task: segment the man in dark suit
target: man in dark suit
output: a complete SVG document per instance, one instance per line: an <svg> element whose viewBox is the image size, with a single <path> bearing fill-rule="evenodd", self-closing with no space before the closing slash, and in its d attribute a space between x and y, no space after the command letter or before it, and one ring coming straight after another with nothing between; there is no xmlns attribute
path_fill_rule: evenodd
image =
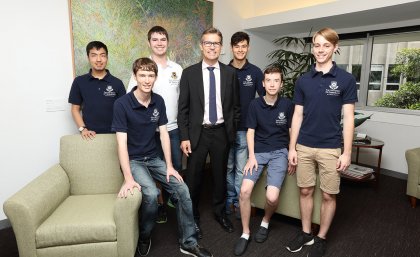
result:
<svg viewBox="0 0 420 257"><path fill-rule="evenodd" d="M198 209L202 180L202 175L207 155L210 154L213 182L213 209L216 219L227 232L233 232L233 226L230 220L225 216L226 173L228 153L230 144L235 140L236 129L240 119L239 86L235 70L218 61L221 51L223 36L217 28L209 28L202 33L200 45L203 57L202 61L185 69L181 77L180 86L180 93L178 107L178 125L180 133L182 151L188 156L186 178L193 204L193 209L198 237L203 238L199 224L199 213Z"/></svg>

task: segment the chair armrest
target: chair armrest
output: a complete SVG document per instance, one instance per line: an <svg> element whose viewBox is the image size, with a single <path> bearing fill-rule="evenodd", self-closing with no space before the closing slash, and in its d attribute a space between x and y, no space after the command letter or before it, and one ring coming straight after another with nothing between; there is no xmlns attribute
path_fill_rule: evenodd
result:
<svg viewBox="0 0 420 257"><path fill-rule="evenodd" d="M142 198L142 194L138 190L134 190L134 195L129 194L126 198L117 198L114 210L114 219L116 224L117 232L117 243L118 255L119 257L128 256L134 256L139 234L139 209L141 204Z"/></svg>
<svg viewBox="0 0 420 257"><path fill-rule="evenodd" d="M12 226L16 237L20 257L21 256L36 256L36 252L35 231L39 226L57 207L61 202L69 196L70 188L69 181L66 173L59 164L56 164L36 178L8 199L3 206L4 211Z"/></svg>
<svg viewBox="0 0 420 257"><path fill-rule="evenodd" d="M414 148L416 149L411 149L406 151L405 155L407 162L408 169L407 188L407 194L413 196L417 196L418 194L418 188L420 180L419 178L420 176L420 148Z"/></svg>

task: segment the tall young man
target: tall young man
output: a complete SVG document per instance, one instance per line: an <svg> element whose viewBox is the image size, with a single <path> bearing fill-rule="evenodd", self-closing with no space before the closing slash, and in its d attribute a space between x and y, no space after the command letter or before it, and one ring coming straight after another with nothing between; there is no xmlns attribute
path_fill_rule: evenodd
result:
<svg viewBox="0 0 420 257"><path fill-rule="evenodd" d="M235 68L239 82L239 88L241 112L241 118L239 126L236 133L236 138L230 149L227 168L227 191L226 210L227 214L231 214L233 207L236 217L240 219L239 201L239 197L243 174L243 168L244 168L248 158L248 152L246 140L246 120L250 102L255 98L257 92L261 97L264 93L264 89L262 85L263 75L260 69L256 66L248 62L247 55L249 48L250 39L248 34L240 31L233 34L230 42L233 55L233 60L230 61L229 66Z"/></svg>
<svg viewBox="0 0 420 257"><path fill-rule="evenodd" d="M276 67L269 67L264 72L264 76L263 85L265 89L265 96L252 100L249 106L249 110L247 120L247 140L249 152L249 158L244 169L244 174L240 194L240 207L242 221L243 233L235 245L234 254L238 256L243 254L246 250L250 239L250 227L249 227L251 208L251 195L255 184L261 175L264 166L268 165L267 172L265 213L259 229L254 237L256 242L262 243L268 238L268 226L275 209L277 208L281 186L288 168L288 158L289 130L293 114L293 105L291 100L278 96L283 84L281 70ZM289 172L293 172L292 167L290 167Z"/></svg>
<svg viewBox="0 0 420 257"><path fill-rule="evenodd" d="M150 58L141 58L134 61L133 68L137 85L130 93L115 101L112 128L116 133L118 144L118 154L125 181L118 195L120 197L125 197L137 187L142 193L141 217L139 227L140 233L137 251L142 256L146 256L149 252L151 245L151 235L155 222L158 206L157 202L158 190L154 180L158 181L171 196L175 203L180 239L180 252L194 256L205 257L212 256L208 251L197 244L191 201L188 189L182 178L172 165L169 135L166 126L167 122L165 102L161 96L151 92L158 73L157 65ZM161 142L166 164L157 154L155 135L155 129L159 129Z"/></svg>
<svg viewBox="0 0 420 257"><path fill-rule="evenodd" d="M148 43L151 53L150 59L151 59L158 65L159 75L154 83L153 91L163 97L166 107L166 114L168 118L168 122L167 127L171 143L171 155L174 168L178 171L181 171L182 167L182 153L180 147L180 143L179 132L177 122L178 103L179 93L179 84L182 72L182 67L178 64L170 60L167 56L169 37L167 30L160 26L153 26L148 32ZM162 223L166 222L166 212L164 207L162 195L160 195L159 212L157 220L158 223ZM161 147L159 131L156 135L158 155L163 159L163 152ZM134 76L132 76L129 83L128 92L130 92L133 87L137 85L137 83Z"/></svg>
<svg viewBox="0 0 420 257"><path fill-rule="evenodd" d="M355 78L350 74L340 68L332 61L333 53L337 51L339 38L336 32L330 28L323 28L313 35L313 52L316 62L310 71L301 76L297 81L294 96L295 109L292 124L292 129L289 148L289 162L293 165L297 165L297 183L300 188L300 203L302 226L302 231L285 247L292 252L300 251L304 245L313 245L310 249L308 256L313 257L319 257L324 255L326 248L326 236L334 216L336 208L336 196L339 192L340 180L340 172L345 170L350 165L351 159L352 142L354 127L354 105L357 100L357 94ZM318 235L314 236L311 233L311 221L313 206L313 194L316 181L316 175L315 171L318 166L320 181L320 188L322 192L321 214L320 229ZM340 125L340 121L343 112L343 129ZM341 153L342 139L344 143Z"/></svg>
<svg viewBox="0 0 420 257"><path fill-rule="evenodd" d="M106 45L99 41L92 41L86 47L86 51L91 68L89 73L76 77L73 82L70 92L68 102L72 104L71 109L72 116L81 135L85 139L93 139L97 133L111 133L111 126L113 114L113 105L116 99L124 95L126 92L125 88L121 80L111 75L106 68L108 57L108 50Z"/></svg>
<svg viewBox="0 0 420 257"><path fill-rule="evenodd" d="M223 37L221 32L214 28L209 28L202 33L200 46L203 57L202 61L185 69L182 75L180 85L180 93L178 109L178 125L180 130L181 144L182 151L188 156L186 178L186 182L189 188L193 203L194 217L197 225L196 229L200 238L202 235L199 220L200 216L198 210L203 170L207 155L210 155L213 183L213 211L216 219L225 231L233 233L233 226L225 213L226 181L226 171L229 146L235 139L237 125L240 119L239 88L235 70L223 64L218 61L221 51Z"/></svg>

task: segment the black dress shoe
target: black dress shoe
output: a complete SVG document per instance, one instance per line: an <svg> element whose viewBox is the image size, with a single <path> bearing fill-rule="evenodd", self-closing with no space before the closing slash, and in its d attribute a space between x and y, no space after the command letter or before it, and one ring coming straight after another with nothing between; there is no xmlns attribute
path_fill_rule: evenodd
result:
<svg viewBox="0 0 420 257"><path fill-rule="evenodd" d="M209 251L202 247L198 245L191 247L182 247L181 245L180 249L181 253L182 253L193 256L200 257L213 257L213 256Z"/></svg>
<svg viewBox="0 0 420 257"><path fill-rule="evenodd" d="M257 232L254 237L256 242L261 243L265 242L268 237L268 232L270 231L266 228L262 226L260 226L259 230Z"/></svg>
<svg viewBox="0 0 420 257"><path fill-rule="evenodd" d="M202 230L199 224L200 223L195 223L195 227L196 235L198 239L202 239L203 237Z"/></svg>
<svg viewBox="0 0 420 257"><path fill-rule="evenodd" d="M151 244L151 239L149 238L147 239L139 239L137 247L137 255L135 256L147 256L150 250Z"/></svg>
<svg viewBox="0 0 420 257"><path fill-rule="evenodd" d="M237 242L236 242L234 250L234 254L237 256L243 255L244 254L246 250L250 240L248 238L248 240L242 237L241 236Z"/></svg>
<svg viewBox="0 0 420 257"><path fill-rule="evenodd" d="M224 230L230 233L232 233L234 231L232 222L225 216L217 216L216 218L217 222L221 225Z"/></svg>

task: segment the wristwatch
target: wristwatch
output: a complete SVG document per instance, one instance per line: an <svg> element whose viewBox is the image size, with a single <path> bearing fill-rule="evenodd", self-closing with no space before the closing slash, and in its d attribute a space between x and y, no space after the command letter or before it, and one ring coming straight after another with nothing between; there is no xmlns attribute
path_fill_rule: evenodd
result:
<svg viewBox="0 0 420 257"><path fill-rule="evenodd" d="M87 128L84 126L82 126L78 128L79 132L81 132L85 129Z"/></svg>

